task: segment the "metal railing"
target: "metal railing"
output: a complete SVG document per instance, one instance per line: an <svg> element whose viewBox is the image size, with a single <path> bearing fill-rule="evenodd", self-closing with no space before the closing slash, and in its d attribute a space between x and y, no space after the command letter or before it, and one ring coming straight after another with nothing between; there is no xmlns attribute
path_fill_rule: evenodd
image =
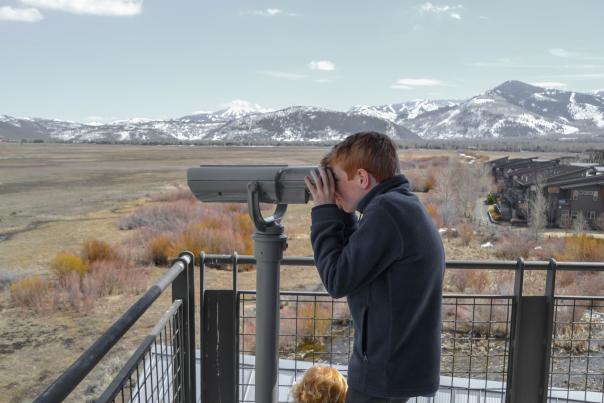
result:
<svg viewBox="0 0 604 403"><path fill-rule="evenodd" d="M595 401L600 402L604 401L603 393L604 385L604 297L592 297L560 296L555 299L553 330L553 335L551 347L551 363L549 375L548 395L560 401L571 400Z"/></svg>
<svg viewBox="0 0 604 403"><path fill-rule="evenodd" d="M548 261L531 262L519 261L447 261L447 270L481 269L513 272L514 290L507 295L445 294L443 303L441 362L441 388L434 398L417 398L417 402L574 402L583 401L604 402L604 297L590 296L567 297L555 294L556 274L561 271L604 271L604 264ZM316 363L335 366L345 374L354 332L345 300L334 300L323 292L283 291L280 295L280 354L279 401L291 401L290 388L303 371ZM218 369L201 366L208 386L202 393L202 401L215 401L217 396L226 397L226 401L254 402L254 359L256 290L237 290L238 265L255 263L254 257L231 255L203 255L201 261L202 274L206 265L232 265L233 290L212 291L212 297L204 299L204 313L221 309L224 315L231 315L230 320L223 318L225 345L217 347L215 351L238 351L227 357L219 353L205 357L230 370L218 378L212 375ZM523 295L524 277L529 270L546 272L543 295ZM313 258L287 257L280 261L282 265L314 267Z"/></svg>
<svg viewBox="0 0 604 403"><path fill-rule="evenodd" d="M597 271L604 276L604 263L559 263L555 261L527 262L519 261L447 261L447 271L472 269L512 271L514 280L514 291L503 295L446 294L443 301L441 364L441 388L435 398L417 398L416 402L511 402L516 403L589 401L604 403L604 296L563 296L555 294L556 274L562 271ZM169 270L64 373L37 398L41 402L58 402L66 398L169 285L172 289L172 304L97 401L108 401L247 402L254 401L256 290L238 290L238 270L240 265L255 265L255 257L232 255L200 255L200 328L195 328L194 257L186 251L171 265ZM316 363L335 366L346 375L354 332L347 305L344 299L334 300L323 292L283 291L279 297L280 330L279 379L279 401L291 401L290 388L303 371ZM205 290L205 267L209 265L232 265L232 290ZM533 270L546 272L543 296L523 295L524 274ZM280 264L313 268L315 263L310 257L285 257ZM194 342L197 329L201 340L200 363L196 360Z"/></svg>
<svg viewBox="0 0 604 403"><path fill-rule="evenodd" d="M97 401L99 402L120 401L137 402L141 401L182 402L193 402L196 396L195 347L194 270L194 256L189 252L183 252L171 265L169 270L134 304L86 351L53 383L34 401L54 403L62 401L71 394L78 385L159 297L165 289L171 286L173 303L113 381ZM153 396L158 396L156 401Z"/></svg>

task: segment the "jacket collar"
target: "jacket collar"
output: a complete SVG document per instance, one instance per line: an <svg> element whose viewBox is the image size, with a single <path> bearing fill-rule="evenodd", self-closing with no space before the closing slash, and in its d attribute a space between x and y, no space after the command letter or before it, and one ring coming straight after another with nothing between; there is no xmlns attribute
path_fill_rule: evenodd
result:
<svg viewBox="0 0 604 403"><path fill-rule="evenodd" d="M405 192L409 192L410 188L409 183L407 179L402 173L393 177L380 182L374 187L362 198L357 207L357 209L361 214L372 199L378 195L385 193L395 188L399 188Z"/></svg>

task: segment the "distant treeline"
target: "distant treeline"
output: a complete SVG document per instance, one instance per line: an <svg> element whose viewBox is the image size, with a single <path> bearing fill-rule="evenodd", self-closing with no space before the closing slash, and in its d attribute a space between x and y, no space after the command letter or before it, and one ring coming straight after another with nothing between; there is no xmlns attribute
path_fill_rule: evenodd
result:
<svg viewBox="0 0 604 403"><path fill-rule="evenodd" d="M592 138L586 139L563 139L523 138L473 139L400 140L396 140L400 148L407 149L462 150L470 149L492 151L518 152L522 151L543 152L572 152L578 153L589 152L592 162L604 163L604 137L598 138ZM137 145L183 145L206 146L301 146L305 147L334 145L338 141L325 141L321 142L311 141L299 141L283 142L271 140L237 141L165 141L127 141L129 142L104 140L96 141L66 141L35 139L23 139L19 140L3 140L7 142L34 143L65 143L88 144L113 144L118 145L122 144Z"/></svg>

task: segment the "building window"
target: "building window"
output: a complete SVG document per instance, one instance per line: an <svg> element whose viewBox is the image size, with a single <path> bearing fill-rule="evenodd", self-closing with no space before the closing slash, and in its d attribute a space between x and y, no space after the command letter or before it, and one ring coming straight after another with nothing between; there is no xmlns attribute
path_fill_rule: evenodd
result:
<svg viewBox="0 0 604 403"><path fill-rule="evenodd" d="M568 217L569 215L569 210L562 210L561 212L561 216L564 217Z"/></svg>
<svg viewBox="0 0 604 403"><path fill-rule="evenodd" d="M571 211L571 218L574 220L578 218L578 212L576 211Z"/></svg>
<svg viewBox="0 0 604 403"><path fill-rule="evenodd" d="M593 201L597 201L598 199L598 191L594 191L593 194Z"/></svg>
<svg viewBox="0 0 604 403"><path fill-rule="evenodd" d="M578 200L578 191L573 191L572 194L572 200Z"/></svg>
<svg viewBox="0 0 604 403"><path fill-rule="evenodd" d="M595 211L589 211L588 214L588 220L593 221L595 220L596 215Z"/></svg>

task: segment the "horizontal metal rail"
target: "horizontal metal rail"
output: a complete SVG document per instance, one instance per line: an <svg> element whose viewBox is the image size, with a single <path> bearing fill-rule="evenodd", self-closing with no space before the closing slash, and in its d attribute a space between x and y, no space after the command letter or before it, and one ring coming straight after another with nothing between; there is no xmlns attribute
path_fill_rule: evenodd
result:
<svg viewBox="0 0 604 403"><path fill-rule="evenodd" d="M90 347L53 383L37 398L34 402L49 402L54 403L64 400L123 336L130 328L146 311L168 286L170 286L180 273L184 271L190 263L192 258L188 255L184 254L173 262L168 272L163 276L134 304Z"/></svg>
<svg viewBox="0 0 604 403"><path fill-rule="evenodd" d="M446 260L446 269L478 269L501 270L515 270L518 265L518 261L490 260ZM556 271L604 271L604 263L594 262L556 262ZM233 255L215 254L203 254L201 265L233 264ZM281 260L281 265L300 266L315 266L314 258L310 257L295 256L285 257ZM551 270L551 263L548 261L524 261L523 266L523 270L536 270L547 271ZM237 255L237 264L256 264L256 259L250 255Z"/></svg>

